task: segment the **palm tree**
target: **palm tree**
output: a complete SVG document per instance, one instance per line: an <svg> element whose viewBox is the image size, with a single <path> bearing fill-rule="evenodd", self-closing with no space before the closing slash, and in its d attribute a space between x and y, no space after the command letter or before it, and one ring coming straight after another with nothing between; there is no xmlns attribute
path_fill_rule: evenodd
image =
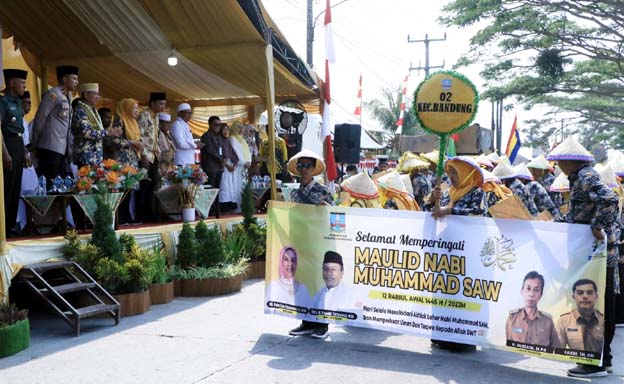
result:
<svg viewBox="0 0 624 384"><path fill-rule="evenodd" d="M378 121L383 129L387 131L393 138L397 128L396 123L399 118L400 112L400 97L401 93L400 88L393 90L386 88L382 88L381 92L382 96L382 100L376 99L364 103L372 115L374 119ZM420 129L412 112L413 107L409 96L406 101L406 109L404 115L403 122L402 135L414 135L422 133L422 129Z"/></svg>

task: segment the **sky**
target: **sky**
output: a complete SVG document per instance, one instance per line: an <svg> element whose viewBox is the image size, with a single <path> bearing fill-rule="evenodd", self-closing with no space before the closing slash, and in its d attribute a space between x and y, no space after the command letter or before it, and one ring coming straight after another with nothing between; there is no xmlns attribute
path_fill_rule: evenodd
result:
<svg viewBox="0 0 624 384"><path fill-rule="evenodd" d="M332 111L335 122L358 122L352 114L356 106L359 75L363 78L363 98L364 102L381 97L381 88L396 88L400 86L411 65L416 67L425 63L425 43L408 43L407 38L424 39L427 33L430 39L442 38L446 32L446 41L430 43L429 58L431 66L445 64L445 69L450 69L464 52L468 51L469 38L476 32L477 28L468 29L446 28L440 25L437 20L446 1L404 0L349 0L332 8L332 22L337 62L330 68L332 101ZM262 0L263 4L290 44L302 59L306 61L306 0ZM315 25L314 58L314 69L320 77L324 78L324 62L325 56L323 18L322 14ZM533 117L519 107L516 111L505 112L503 118L503 148L509 133L516 112L519 121ZM475 122L484 127L491 127L491 103L481 101ZM479 77L480 66L472 66L457 70L472 81L479 91L483 91L483 80ZM415 71L410 72L407 92L410 96L425 76L424 71ZM374 129L379 126L366 112L365 107L361 125L366 129ZM313 13L315 17L325 9L325 0L313 0ZM332 6L341 0L331 0Z"/></svg>

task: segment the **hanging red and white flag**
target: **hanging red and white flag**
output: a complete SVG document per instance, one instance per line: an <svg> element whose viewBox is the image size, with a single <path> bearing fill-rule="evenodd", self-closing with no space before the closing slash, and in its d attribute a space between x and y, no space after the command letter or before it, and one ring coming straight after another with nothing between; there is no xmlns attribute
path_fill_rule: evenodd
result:
<svg viewBox="0 0 624 384"><path fill-rule="evenodd" d="M330 0L326 0L326 7L324 23L325 29L325 46L326 50L325 69L325 81L323 89L324 102L323 111L323 119L322 123L321 136L324 142L324 152L326 167L326 172L327 180L330 182L337 178L337 170L333 151L331 129L332 124L330 107L331 101L329 64L335 63L335 54L331 24L331 11Z"/></svg>
<svg viewBox="0 0 624 384"><path fill-rule="evenodd" d="M407 90L408 76L405 77L402 85L402 89L400 99L400 107L399 118L396 123L397 128L395 132L396 134L400 134L402 133L402 129L405 110L406 96Z"/></svg>
<svg viewBox="0 0 624 384"><path fill-rule="evenodd" d="M357 102L356 107L354 113L355 116L361 116L362 108L362 75L360 75L359 80L359 87L357 97Z"/></svg>

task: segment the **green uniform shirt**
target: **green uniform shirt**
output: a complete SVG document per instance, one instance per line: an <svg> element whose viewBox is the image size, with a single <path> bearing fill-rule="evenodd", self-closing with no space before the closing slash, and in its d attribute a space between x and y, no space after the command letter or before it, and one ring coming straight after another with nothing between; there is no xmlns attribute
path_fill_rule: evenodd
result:
<svg viewBox="0 0 624 384"><path fill-rule="evenodd" d="M24 131L23 121L24 115L22 107L22 102L20 98L16 96L14 97L8 93L1 97L0 98L0 116L2 124L2 131L3 135L22 135Z"/></svg>

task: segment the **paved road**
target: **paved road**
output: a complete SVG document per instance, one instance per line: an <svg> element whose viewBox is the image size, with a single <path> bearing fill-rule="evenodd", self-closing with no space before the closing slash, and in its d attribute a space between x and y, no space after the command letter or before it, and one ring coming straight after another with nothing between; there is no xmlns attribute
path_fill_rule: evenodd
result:
<svg viewBox="0 0 624 384"><path fill-rule="evenodd" d="M241 293L214 298L180 298L167 305L154 306L151 311L143 315L122 319L120 326L110 326L111 320L87 320L81 337L73 337L70 328L58 318L36 315L31 318L32 339L30 348L14 356L0 360L0 384L63 383L171 383L180 384L203 383L294 383L299 384L340 383L515 383L571 383L564 373L570 364L524 356L489 348L466 354L458 354L431 349L428 339L356 328L332 327L328 340L317 340L306 337L289 338L286 331L296 325L296 321L262 314L263 280L246 281ZM603 383L624 383L624 328L618 328L614 344L615 356L615 373L592 381Z"/></svg>

